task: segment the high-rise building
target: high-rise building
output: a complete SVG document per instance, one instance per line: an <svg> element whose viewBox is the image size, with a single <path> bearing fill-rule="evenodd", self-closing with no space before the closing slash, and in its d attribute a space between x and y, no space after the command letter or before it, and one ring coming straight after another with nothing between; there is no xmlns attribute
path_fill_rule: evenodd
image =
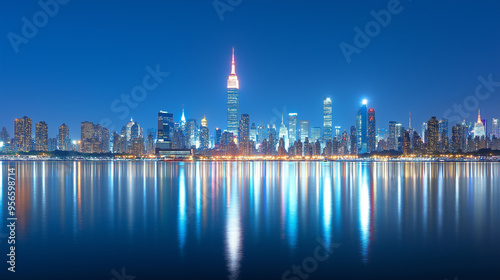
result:
<svg viewBox="0 0 500 280"><path fill-rule="evenodd" d="M203 149L208 149L210 146L209 132L207 120L205 115L204 117L201 121L200 136L200 148Z"/></svg>
<svg viewBox="0 0 500 280"><path fill-rule="evenodd" d="M69 151L70 149L69 129L69 125L68 127L64 122L60 127L59 125L58 142L58 149L64 151Z"/></svg>
<svg viewBox="0 0 500 280"><path fill-rule="evenodd" d="M437 152L439 149L439 123L436 117L434 115L427 123L427 129L425 135L425 141L428 152Z"/></svg>
<svg viewBox="0 0 500 280"><path fill-rule="evenodd" d="M32 136L32 119L29 118L25 116L19 119L15 119L14 143L15 150L27 152L31 150L33 141Z"/></svg>
<svg viewBox="0 0 500 280"><path fill-rule="evenodd" d="M302 142L305 142L306 137L309 138L309 121L307 120L301 120L300 123L300 138Z"/></svg>
<svg viewBox="0 0 500 280"><path fill-rule="evenodd" d="M461 124L456 124L456 125L452 127L452 145L451 150L454 152L464 151L462 149L463 145L462 140L463 142L463 129Z"/></svg>
<svg viewBox="0 0 500 280"><path fill-rule="evenodd" d="M48 151L48 125L44 121L40 121L40 122L36 124L35 135L36 151Z"/></svg>
<svg viewBox="0 0 500 280"><path fill-rule="evenodd" d="M0 150L4 151L10 149L10 143L11 141L10 136L6 128L7 127L3 127L1 132L0 133Z"/></svg>
<svg viewBox="0 0 500 280"><path fill-rule="evenodd" d="M355 155L358 153L357 142L357 133L356 128L355 126L351 126L350 133L350 153L351 155Z"/></svg>
<svg viewBox="0 0 500 280"><path fill-rule="evenodd" d="M448 120L446 118L442 118L444 119L439 120L439 140L441 141L446 137L447 139L448 135Z"/></svg>
<svg viewBox="0 0 500 280"><path fill-rule="evenodd" d="M368 110L367 123L367 146L368 152L371 152L376 151L376 126L375 111L372 107Z"/></svg>
<svg viewBox="0 0 500 280"><path fill-rule="evenodd" d="M95 125L91 122L85 121L81 123L81 152L88 153L100 153L102 150L102 143L103 139L102 134L102 128L99 124ZM109 135L108 138L109 140Z"/></svg>
<svg viewBox="0 0 500 280"><path fill-rule="evenodd" d="M480 110L478 110L478 117L477 121L474 125L474 138L477 137L479 137L480 138L485 136L486 135L485 130L483 123L481 119L480 112Z"/></svg>
<svg viewBox="0 0 500 280"><path fill-rule="evenodd" d="M238 133L239 139L239 143L245 143L249 141L249 132L250 128L249 119L249 115L247 114L241 114L241 116L239 124L239 135Z"/></svg>
<svg viewBox="0 0 500 280"><path fill-rule="evenodd" d="M136 156L142 156L144 153L144 141L142 137L136 137L138 138L133 138L131 142L131 153Z"/></svg>
<svg viewBox="0 0 500 280"><path fill-rule="evenodd" d="M287 128L285 124L284 123L284 119L282 114L282 122L280 126L279 133L279 140L283 139L283 150L281 151L288 149L289 145L289 133Z"/></svg>
<svg viewBox="0 0 500 280"><path fill-rule="evenodd" d="M396 151L400 151L400 152L404 151L404 132L405 130L402 124L398 122L395 126L396 142Z"/></svg>
<svg viewBox="0 0 500 280"><path fill-rule="evenodd" d="M397 148L397 144L396 146L397 141L396 137L396 126L397 122L393 121L390 121L389 124L389 130L387 142L388 142L388 146L389 150L396 150Z"/></svg>
<svg viewBox="0 0 500 280"><path fill-rule="evenodd" d="M368 152L367 123L367 101L365 98L362 102L362 105L358 111L356 117L357 142L358 149L358 153L361 154L366 153Z"/></svg>
<svg viewBox="0 0 500 280"><path fill-rule="evenodd" d="M425 138L426 139L427 126L427 122L423 122L421 129L421 135L420 135L423 142L424 143L426 142Z"/></svg>
<svg viewBox="0 0 500 280"><path fill-rule="evenodd" d="M496 136L494 137L500 138L500 126L499 119L497 118L493 118L492 121L492 135Z"/></svg>
<svg viewBox="0 0 500 280"><path fill-rule="evenodd" d="M186 135L187 147L190 148L194 146L196 147L197 145L198 139L197 134L198 128L195 119L188 119L186 127Z"/></svg>
<svg viewBox="0 0 500 280"><path fill-rule="evenodd" d="M255 123L252 123L252 124L250 128L249 137L250 141L253 141L255 144L257 141L257 129ZM287 134L288 136L288 133Z"/></svg>
<svg viewBox="0 0 500 280"><path fill-rule="evenodd" d="M175 124L174 123L173 117L173 113L169 113L166 111L159 111L158 116L158 142L163 144L159 144L166 147L161 147L163 148L170 148L169 146L171 142L173 137Z"/></svg>
<svg viewBox="0 0 500 280"><path fill-rule="evenodd" d="M320 139L321 131L321 127L312 127L311 130L310 142L313 143Z"/></svg>
<svg viewBox="0 0 500 280"><path fill-rule="evenodd" d="M292 145L298 140L297 121L297 113L289 113L289 144Z"/></svg>
<svg viewBox="0 0 500 280"><path fill-rule="evenodd" d="M231 72L228 78L227 83L227 131L233 133L233 137L238 135L238 117L239 95L239 83L238 78L236 74L235 67L235 62L234 47L233 47L231 68Z"/></svg>
<svg viewBox="0 0 500 280"><path fill-rule="evenodd" d="M222 130L220 128L216 128L215 131L215 144L216 146L220 146L221 145L222 135Z"/></svg>
<svg viewBox="0 0 500 280"><path fill-rule="evenodd" d="M327 141L327 140L331 140L333 136L332 125L333 125L332 120L332 101L330 97L326 97L323 101L323 139Z"/></svg>

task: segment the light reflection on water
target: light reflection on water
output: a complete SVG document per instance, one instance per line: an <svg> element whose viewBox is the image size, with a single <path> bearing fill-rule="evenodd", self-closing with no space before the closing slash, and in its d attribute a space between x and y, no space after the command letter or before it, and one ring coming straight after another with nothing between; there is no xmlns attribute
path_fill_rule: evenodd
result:
<svg viewBox="0 0 500 280"><path fill-rule="evenodd" d="M179 275L193 273L188 268L200 265L199 259L192 254L202 249L213 254L204 261L223 273L227 279L244 279L249 268L257 265L264 254L281 256L278 262L276 280L294 261L298 263L311 252L310 241L320 237L326 244L341 243L344 248L344 258L331 261L368 269L383 260L390 262L397 261L404 248L426 248L426 253L452 257L453 252L445 253L439 249L473 245L475 250L464 251L463 258L486 257L499 260L499 255L488 253L488 248L499 246L500 226L500 194L499 163L454 163L270 162L188 162L182 163L109 161L104 162L0 162L0 174L4 180L0 182L1 194L0 214L5 218L6 200L6 175L8 166L16 166L18 177L17 204L19 242L40 247L49 246L56 239L65 244L73 244L73 251L85 250L86 242L97 243L104 247L108 244L125 244L132 248L156 247L162 252L150 258L175 260ZM23 253L39 261L42 253L26 245ZM108 257L128 256L125 248L105 251ZM383 255L391 245L394 252L392 256ZM450 270L463 271L462 267L450 265ZM318 275L328 275L329 268L324 268ZM429 250L430 245L438 247Z"/></svg>

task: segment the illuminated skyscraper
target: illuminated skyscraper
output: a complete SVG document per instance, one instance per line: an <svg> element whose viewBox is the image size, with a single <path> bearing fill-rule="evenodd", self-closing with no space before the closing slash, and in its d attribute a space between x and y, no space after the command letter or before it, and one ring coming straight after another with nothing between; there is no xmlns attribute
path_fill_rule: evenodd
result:
<svg viewBox="0 0 500 280"><path fill-rule="evenodd" d="M368 110L367 123L367 134L368 152L371 152L376 151L376 126L375 111L372 107Z"/></svg>
<svg viewBox="0 0 500 280"><path fill-rule="evenodd" d="M306 137L309 138L309 121L307 120L303 120L301 121L300 122L300 138L302 142L305 142Z"/></svg>
<svg viewBox="0 0 500 280"><path fill-rule="evenodd" d="M69 127L64 123L59 127L58 142L58 149L64 151L69 151L70 144L69 133Z"/></svg>
<svg viewBox="0 0 500 280"><path fill-rule="evenodd" d="M231 68L231 72L228 78L227 83L227 131L233 133L233 137L238 135L238 117L239 95L238 97L239 91L239 83L238 78L236 74L235 68L235 64L234 47L233 48Z"/></svg>
<svg viewBox="0 0 500 280"><path fill-rule="evenodd" d="M289 133L287 128L285 124L284 123L283 114L282 116L282 122L280 126L279 133L279 138L280 140L283 139L283 143L284 147L282 148L287 149L288 149L289 145Z"/></svg>
<svg viewBox="0 0 500 280"><path fill-rule="evenodd" d="M497 136L495 137L500 138L500 126L499 119L495 118L493 118L492 123L492 135Z"/></svg>
<svg viewBox="0 0 500 280"><path fill-rule="evenodd" d="M297 137L297 132L298 134L297 127L297 113L289 113L289 145L293 145L298 138Z"/></svg>
<svg viewBox="0 0 500 280"><path fill-rule="evenodd" d="M239 124L239 143L245 142L249 141L249 131L250 127L249 120L249 115L247 114L241 114L241 118Z"/></svg>
<svg viewBox="0 0 500 280"><path fill-rule="evenodd" d="M427 123L427 128L425 138L426 136L426 141L425 141L428 152L437 152L439 149L439 123L436 117L434 115Z"/></svg>
<svg viewBox="0 0 500 280"><path fill-rule="evenodd" d="M480 137L480 138L485 136L486 135L485 130L485 128L481 119L480 112L480 110L478 110L478 117L477 121L474 126L474 137Z"/></svg>
<svg viewBox="0 0 500 280"><path fill-rule="evenodd" d="M209 130L207 124L207 120L205 116L201 121L200 136L200 148L205 149L209 148L210 144L209 139Z"/></svg>
<svg viewBox="0 0 500 280"><path fill-rule="evenodd" d="M324 120L323 127L323 136L324 140L331 140L333 135L332 134L332 105L332 101L330 97L326 97L323 102L323 122Z"/></svg>
<svg viewBox="0 0 500 280"><path fill-rule="evenodd" d="M15 119L14 144L18 151L23 151L27 152L31 150L32 146L32 120L25 116L19 119Z"/></svg>
<svg viewBox="0 0 500 280"><path fill-rule="evenodd" d="M44 121L40 121L40 122L36 124L35 139L36 147L36 151L48 151L48 125Z"/></svg>
<svg viewBox="0 0 500 280"><path fill-rule="evenodd" d="M367 153L368 151L367 125L367 101L366 99L362 101L362 105L358 111L356 117L357 142L358 149L358 153L360 154Z"/></svg>
<svg viewBox="0 0 500 280"><path fill-rule="evenodd" d="M311 130L310 142L313 143L320 139L321 131L321 127L312 127Z"/></svg>

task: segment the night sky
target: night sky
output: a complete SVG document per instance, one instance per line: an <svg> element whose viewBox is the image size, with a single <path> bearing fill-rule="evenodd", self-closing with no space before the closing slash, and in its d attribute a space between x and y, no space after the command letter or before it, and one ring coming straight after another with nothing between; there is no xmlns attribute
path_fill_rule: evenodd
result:
<svg viewBox="0 0 500 280"><path fill-rule="evenodd" d="M25 115L33 119L33 123L43 120L49 124L49 137L55 137L58 126L64 122L69 125L71 139L80 139L80 122L87 120L97 123L107 117L118 131L131 116L145 129L156 127L157 111L162 110L173 112L175 120L179 121L184 103L186 118L196 118L198 123L205 114L212 134L215 127L226 128L226 80L230 70L231 47L236 49L236 69L240 82L240 113L250 113L250 123L268 123L274 118L279 126L281 113L297 112L299 120L310 119L310 126L322 126L322 100L326 95L333 98L333 123L347 129L354 124L356 111L365 97L376 111L377 127L388 127L388 121L395 120L408 127L408 112L412 112L414 126L420 131L421 124L434 115L441 119L445 113L453 126L458 114L445 112L456 104L469 103L463 110L470 115L466 121L475 121L477 117L476 107L480 106L482 115L491 125L491 118L500 116L500 86L479 87L480 100L473 96L480 83L478 76L500 82L500 1L417 1L401 0L389 23L377 33L373 29L369 44L352 54L349 64L339 45L343 42L355 47L355 26L363 30L374 18L370 11L387 10L392 1L292 1L220 0L218 6L237 4L220 17L212 1L73 1L63 5L45 23L38 1L6 1L2 10L0 47L1 51L0 84L1 102L0 127L5 126L13 138L14 119ZM127 114L110 109L112 102L141 84L149 66L170 74ZM41 26L32 38L22 38L24 43L11 44L12 34L19 40L23 34L23 16L31 23L35 14Z"/></svg>

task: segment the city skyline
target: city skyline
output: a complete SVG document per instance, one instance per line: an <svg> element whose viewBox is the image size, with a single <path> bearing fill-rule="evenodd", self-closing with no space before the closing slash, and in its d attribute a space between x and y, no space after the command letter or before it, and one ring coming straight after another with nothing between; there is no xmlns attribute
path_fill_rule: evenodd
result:
<svg viewBox="0 0 500 280"><path fill-rule="evenodd" d="M240 81L240 113L249 113L252 123L267 123L273 118L278 126L282 113L298 112L299 120L309 120L312 127L322 125L322 115L317 113L322 108L321 99L331 95L333 107L333 125L348 130L354 119L352 112L357 111L361 99L366 98L377 113L377 127L383 127L393 119L406 125L407 114L412 111L415 128L434 114L440 119L451 108L450 118L456 116L454 105L473 104L476 88L482 84L481 95L490 93L488 98L479 100L482 114L490 120L495 116L499 95L489 91L482 81L500 81L497 64L499 39L494 35L487 45L480 39L499 32L493 24L499 2L475 3L474 9L481 12L478 18L465 2L452 5L402 2L403 12L393 16L390 24L348 63L338 45L343 42L352 44L354 26L362 27L372 19L371 11L378 12L386 7L387 1L365 3L361 9L358 4L318 3L314 5L268 3L266 7L280 10L283 14L278 23L259 3L243 3L221 21L209 2L206 12L202 9L190 11L207 25L202 30L193 30L189 38L183 37L188 31L183 12L175 14L172 8L183 8L185 4L161 4L165 9L153 9L148 5L136 6L130 3L121 3L124 14L136 14L141 23L131 29L126 25L129 38L100 31L93 35L79 26L58 25L56 20L87 21L77 13L78 9L86 10L96 18L89 26L101 26L123 30L120 21L110 22L121 16L111 12L114 6L108 3L100 3L100 13L88 4L70 4L61 6L57 15L26 44L19 45L19 52L15 54L9 41L4 39L6 54L1 87L5 104L14 104L21 97L24 106L11 106L0 112L0 125L13 132L13 119L26 115L37 121L42 120L49 124L49 135L53 137L62 123L76 128L83 119L97 123L107 117L115 127L121 127L131 116L147 128L156 128L154 115L160 110L172 112L177 122L184 104L186 116L199 120L206 115L211 129L226 126L224 81L228 74L228 52L233 45L238 53L238 77ZM170 73L121 120L122 112L116 113L111 108L112 103L141 83L143 77L149 73L145 68ZM24 16L29 19L40 7L34 2L30 10L18 3L14 3L2 31L19 34L24 23L19 19ZM308 23L294 24L298 6L314 15L330 14L328 21L308 16ZM426 10L431 21L439 19L439 28L435 30L421 20L420 12ZM311 32L304 40L297 41L296 30ZM467 121L474 121L476 110L463 110L468 114ZM261 20L246 28L247 21L256 16ZM165 34L165 39L153 39L150 33ZM69 129L72 140L79 134L73 129ZM43 102L51 110L39 110ZM321 32L331 26L328 36ZM276 27L279 35L271 31Z"/></svg>

